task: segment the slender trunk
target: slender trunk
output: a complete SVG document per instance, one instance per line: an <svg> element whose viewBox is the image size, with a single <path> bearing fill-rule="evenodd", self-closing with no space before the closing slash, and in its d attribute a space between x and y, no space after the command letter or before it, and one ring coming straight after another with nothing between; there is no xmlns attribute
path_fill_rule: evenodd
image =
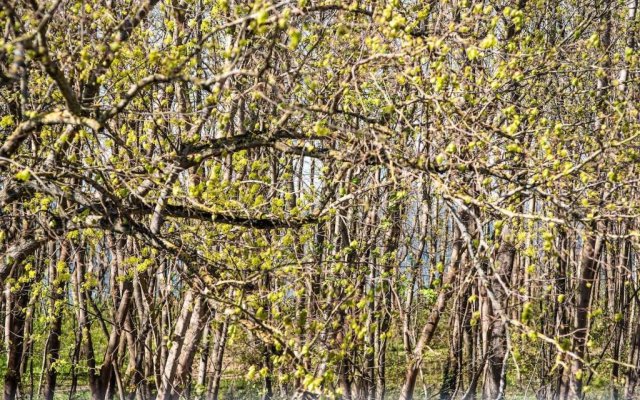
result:
<svg viewBox="0 0 640 400"><path fill-rule="evenodd" d="M208 368L209 363L210 347L210 331L211 325L210 321L206 321L206 322L202 336L202 342L203 344L199 362L198 370L198 374L196 384L196 388L204 392ZM200 398L204 398L204 396L199 396Z"/></svg>
<svg viewBox="0 0 640 400"><path fill-rule="evenodd" d="M619 257L615 265L610 265L610 274L615 276L613 284L614 290L618 295L614 303L614 307L611 313L614 317L614 331L613 358L616 362L612 366L612 399L618 400L620 397L620 387L619 383L621 372L620 362L622 361L622 356L625 340L626 326L626 318L624 318L625 313L628 308L627 297L627 286L624 282L633 278L627 275L626 271L630 250L627 242L623 240L620 244L619 249Z"/></svg>
<svg viewBox="0 0 640 400"><path fill-rule="evenodd" d="M566 304L566 297L568 289L567 285L568 249L568 241L566 232L561 229L557 246L558 257L557 258L556 281L557 294L555 300L555 334L559 339L561 344L567 348L571 346L564 344L569 342L568 338L570 325L569 311ZM565 367L571 361L565 354L563 357L563 363L559 365L555 386L554 399L567 399L569 391L569 377Z"/></svg>
<svg viewBox="0 0 640 400"><path fill-rule="evenodd" d="M52 290L50 302L50 314L53 319L50 325L50 330L46 348L46 359L45 363L46 379L44 391L44 400L53 400L56 387L57 378L56 363L60 354L60 338L62 331L62 325L64 293L65 282L64 281L64 273L67 269L68 248L68 244L65 240L61 246L59 260L56 266L52 262L49 268L49 278L52 283Z"/></svg>
<svg viewBox="0 0 640 400"><path fill-rule="evenodd" d="M5 300L7 308L5 331L5 336L7 352L7 367L4 378L4 400L13 400L17 398L21 379L20 371L24 340L24 333L26 314L26 308L29 300L30 284L27 283L22 285L16 290L12 292L10 284L6 284L5 289ZM18 278L17 274L22 272L22 268L15 266L14 269L15 274L14 279Z"/></svg>
<svg viewBox="0 0 640 400"><path fill-rule="evenodd" d="M628 361L633 367L627 369L624 392L624 398L627 400L635 399L635 392L639 378L640 364L640 324L637 324L634 330L631 340Z"/></svg>
<svg viewBox="0 0 640 400"><path fill-rule="evenodd" d="M463 312L461 309L463 305L459 304L454 311L451 334L449 338L449 354L443 370L443 374L442 383L439 396L440 400L449 400L453 398L459 384L459 379L461 375L459 359L462 351L462 339L460 326L461 324L460 317Z"/></svg>
<svg viewBox="0 0 640 400"><path fill-rule="evenodd" d="M500 316L495 314L495 310L490 305L490 322L488 335L488 353L483 390L483 398L494 400L504 398L506 382L506 362L508 354L508 342L506 324ZM505 227L502 234L502 241L498 249L494 272L490 277L490 287L497 301L506 313L508 302L508 291L515 259L515 248L509 241L510 231Z"/></svg>
<svg viewBox="0 0 640 400"><path fill-rule="evenodd" d="M461 257L462 259L463 241L459 232L457 229L453 241L453 247L451 256L449 269L445 276L439 293L434 306L428 317L426 322L422 330L418 341L410 356L406 370L404 382L400 394L400 400L412 400L417 379L420 369L424 350L429 344L434 335L441 316L444 312L447 303L454 291L451 286L458 273Z"/></svg>
<svg viewBox="0 0 640 400"><path fill-rule="evenodd" d="M228 328L228 320L226 317L225 320L219 323L217 328L213 351L213 373L209 383L207 400L218 400L221 376L222 376L224 355L226 344Z"/></svg>
<svg viewBox="0 0 640 400"><path fill-rule="evenodd" d="M591 307L592 295L592 289L596 273L602 240L602 235L591 232L586 232L581 256L579 280L577 286L577 295L575 315L573 350L577 357L572 359L569 380L569 393L568 397L572 399L578 399L582 398L583 386L582 378L584 375L584 359L587 354L587 344L589 333L589 315Z"/></svg>
<svg viewBox="0 0 640 400"><path fill-rule="evenodd" d="M178 367L178 358L181 353L182 348L185 343L185 337L193 311L193 292L189 289L186 293L180 315L176 323L173 334L171 338L171 344L163 370L160 388L158 392L157 399L162 400L169 400L171 397L174 381Z"/></svg>
<svg viewBox="0 0 640 400"><path fill-rule="evenodd" d="M190 319L189 326L185 334L184 341L178 361L178 366L176 372L176 381L173 386L174 388L172 395L172 399L177 399L181 391L188 391L191 385L192 366L198 346L200 345L205 326L208 319L208 306L206 302L202 297L198 297L195 302L194 309ZM192 396L188 395L185 397L189 398Z"/></svg>

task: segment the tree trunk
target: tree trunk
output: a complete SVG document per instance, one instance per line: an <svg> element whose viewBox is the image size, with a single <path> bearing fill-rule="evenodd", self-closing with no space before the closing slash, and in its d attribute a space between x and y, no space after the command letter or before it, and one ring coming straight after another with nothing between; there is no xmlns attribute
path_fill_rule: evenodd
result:
<svg viewBox="0 0 640 400"><path fill-rule="evenodd" d="M583 361L587 353L587 344L589 332L589 317L592 294L592 288L597 268L601 245L602 245L602 236L593 232L586 232L581 255L579 280L577 286L577 296L575 313L573 351L579 359L573 358L571 362L571 366L569 380L569 390L568 397L571 399L581 399L583 390L584 365Z"/></svg>
<svg viewBox="0 0 640 400"><path fill-rule="evenodd" d="M176 372L176 381L173 386L172 399L177 399L182 391L188 391L191 385L192 366L194 358L202 337L208 316L209 309L205 299L199 296L195 301L193 312L191 316L188 329L185 334L184 341L178 361L178 366ZM185 396L189 398L192 396Z"/></svg>
<svg viewBox="0 0 640 400"><path fill-rule="evenodd" d="M453 247L450 259L450 266L443 280L442 285L434 306L428 317L426 322L422 330L418 341L410 356L406 370L404 382L400 394L400 400L412 400L417 379L420 369L424 350L429 344L434 335L441 316L444 312L447 303L454 291L451 285L454 281L458 273L460 261L463 257L463 242L459 230L456 230L453 242Z"/></svg>
<svg viewBox="0 0 640 400"><path fill-rule="evenodd" d="M20 372L24 340L24 332L26 315L25 311L29 301L30 283L19 285L18 290L12 291L10 284L5 284L5 301L7 309L5 332L5 336L7 352L7 367L4 379L4 400L16 400L21 380L21 376ZM14 279L17 279L23 268L14 267Z"/></svg>
<svg viewBox="0 0 640 400"><path fill-rule="evenodd" d="M185 337L193 311L193 292L189 289L186 293L180 315L176 323L171 339L171 344L163 370L160 389L157 396L157 400L170 400L172 394L174 381L178 367L178 358L181 353L182 348L185 343Z"/></svg>
<svg viewBox="0 0 640 400"><path fill-rule="evenodd" d="M223 362L228 330L228 319L225 317L224 321L220 322L217 329L216 334L213 351L213 373L209 382L207 400L218 400L220 388L220 384L223 368Z"/></svg>
<svg viewBox="0 0 640 400"><path fill-rule="evenodd" d="M55 392L57 379L57 373L55 364L59 357L60 349L60 338L62 331L62 326L64 291L65 283L62 276L67 269L67 262L69 250L69 244L65 240L60 249L59 261L57 265L49 264L49 278L52 283L52 289L50 303L50 314L53 319L50 325L50 332L47 342L45 367L46 379L44 391L44 400L53 400Z"/></svg>
<svg viewBox="0 0 640 400"><path fill-rule="evenodd" d="M506 385L506 362L508 354L506 324L503 320L501 315L496 315L495 310L488 301L491 318L488 335L488 353L483 390L483 399L499 400L503 398ZM498 249L497 257L494 263L495 268L490 277L490 288L502 309L506 313L509 298L507 291L509 287L515 258L515 247L510 243L508 227L504 226L502 234L502 241Z"/></svg>

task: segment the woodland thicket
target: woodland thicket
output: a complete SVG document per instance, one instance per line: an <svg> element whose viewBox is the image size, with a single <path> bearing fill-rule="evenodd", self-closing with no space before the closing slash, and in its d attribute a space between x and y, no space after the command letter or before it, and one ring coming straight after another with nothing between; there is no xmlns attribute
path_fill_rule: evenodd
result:
<svg viewBox="0 0 640 400"><path fill-rule="evenodd" d="M280 0L0 0L0 373L6 399L316 399L370 400L535 398L539 399L640 398L640 178L640 60L638 0Z"/></svg>

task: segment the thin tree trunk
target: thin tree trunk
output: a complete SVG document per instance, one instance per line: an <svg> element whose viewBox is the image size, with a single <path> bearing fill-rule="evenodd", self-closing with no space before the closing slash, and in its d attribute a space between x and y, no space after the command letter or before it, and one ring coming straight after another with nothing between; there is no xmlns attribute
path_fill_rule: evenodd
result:
<svg viewBox="0 0 640 400"><path fill-rule="evenodd" d="M189 326L189 322L193 311L193 294L190 289L186 292L180 315L176 323L171 339L171 344L163 370L160 389L157 396L157 400L169 400L171 397L174 381L178 367L178 358L185 343L185 335Z"/></svg>
<svg viewBox="0 0 640 400"><path fill-rule="evenodd" d="M463 242L459 230L456 230L453 242L453 246L449 268L443 280L442 285L434 306L428 317L415 347L411 353L406 370L404 382L400 394L400 400L411 400L413 397L415 386L420 369L424 350L429 344L434 335L441 316L444 312L447 303L453 292L451 285L457 276L462 256Z"/></svg>
<svg viewBox="0 0 640 400"><path fill-rule="evenodd" d="M483 390L483 399L498 400L504 398L506 383L506 360L508 355L507 342L507 332L506 325L500 315L496 315L494 309L488 301L491 321L489 322L488 343L488 353ZM509 241L509 229L505 226L502 235L502 241L498 249L497 258L494 264L496 268L490 276L490 288L503 310L507 310L508 296L508 289L515 259L515 247Z"/></svg>
<svg viewBox="0 0 640 400"><path fill-rule="evenodd" d="M582 378L585 374L583 361L587 353L587 344L589 333L589 315L592 298L592 288L595 276L597 270L598 260L602 243L602 235L591 232L586 232L581 255L579 281L577 287L577 296L575 316L574 335L573 350L577 357L572 359L569 380L569 393L568 397L572 399L578 399L582 398L583 386Z"/></svg>
<svg viewBox="0 0 640 400"><path fill-rule="evenodd" d="M220 383L222 375L224 354L226 346L228 327L228 318L225 317L224 321L220 322L216 331L216 335L214 343L213 354L213 373L209 382L207 400L218 400L220 388Z"/></svg>
<svg viewBox="0 0 640 400"><path fill-rule="evenodd" d="M24 339L24 332L26 315L25 314L26 308L29 301L30 283L21 285L18 290L12 291L9 282L5 287L5 300L7 308L6 324L5 328L6 332L5 336L7 352L7 367L4 378L4 400L13 400L17 398L21 377L20 372ZM14 268L14 278L17 279L22 270L16 266Z"/></svg>
<svg viewBox="0 0 640 400"><path fill-rule="evenodd" d="M50 302L50 314L53 318L50 327L49 336L47 340L45 369L46 373L46 379L44 391L44 400L53 400L55 392L57 379L57 372L55 364L59 358L62 328L64 292L65 283L63 275L67 269L67 264L69 249L69 245L66 240L61 244L59 259L57 265L49 264L49 278L52 283L52 290Z"/></svg>
<svg viewBox="0 0 640 400"><path fill-rule="evenodd" d="M193 361L202 337L208 316L209 309L205 299L198 297L195 301L193 312L190 319L189 326L184 338L184 344L182 347L178 361L178 366L176 372L176 382L173 386L174 390L172 394L172 399L177 399L181 391L188 391L190 387ZM185 397L189 398L192 396L188 395Z"/></svg>

